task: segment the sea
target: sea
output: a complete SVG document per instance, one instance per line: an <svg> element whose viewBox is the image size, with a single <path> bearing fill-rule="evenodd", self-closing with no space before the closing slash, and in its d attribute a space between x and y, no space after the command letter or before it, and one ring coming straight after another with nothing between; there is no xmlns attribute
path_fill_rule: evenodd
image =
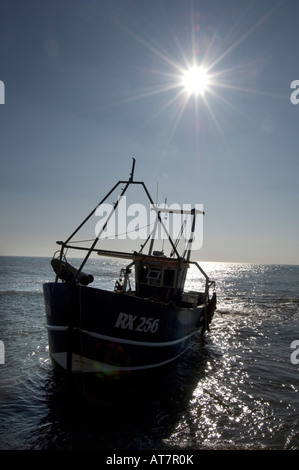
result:
<svg viewBox="0 0 299 470"><path fill-rule="evenodd" d="M210 329L203 338L196 339L190 350L177 361L161 371L122 384L118 376L106 378L99 375L92 390L65 382L54 370L49 355L42 284L55 279L49 258L33 257L1 257L0 258L0 450L14 451L95 450L117 458L123 452L133 456L134 452L151 451L158 455L204 451L299 450L299 265L273 265L234 263L200 263L211 279L215 280L218 303ZM100 258L90 260L88 268L94 276L96 284L112 289L123 261ZM192 267L185 288L195 291L201 274Z"/></svg>

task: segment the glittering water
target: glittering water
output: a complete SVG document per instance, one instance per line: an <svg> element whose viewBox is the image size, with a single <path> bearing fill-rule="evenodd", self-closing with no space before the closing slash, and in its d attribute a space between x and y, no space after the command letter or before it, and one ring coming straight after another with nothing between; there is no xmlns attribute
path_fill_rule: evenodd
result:
<svg viewBox="0 0 299 470"><path fill-rule="evenodd" d="M210 331L202 341L198 340L187 354L161 374L136 377L133 386L123 385L114 377L106 387L99 379L91 390L89 384L81 383L86 393L83 398L74 389L70 389L55 375L49 358L42 291L42 283L54 279L48 258L0 257L0 340L5 344L5 363L0 365L0 449L136 449L299 449L299 365L291 362L292 342L299 339L299 266L257 265L217 263L202 263L203 268L217 284L218 306ZM95 278L95 283L112 289L120 267L119 262L108 260L91 260L89 269ZM191 271L188 282L190 290L195 289L199 271Z"/></svg>

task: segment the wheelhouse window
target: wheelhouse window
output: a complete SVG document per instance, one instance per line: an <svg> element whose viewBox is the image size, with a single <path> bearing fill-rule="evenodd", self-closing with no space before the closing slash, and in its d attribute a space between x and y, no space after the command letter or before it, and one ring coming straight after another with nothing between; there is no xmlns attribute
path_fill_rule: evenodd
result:
<svg viewBox="0 0 299 470"><path fill-rule="evenodd" d="M148 271L147 278L148 279L150 284L154 285L158 285L160 284L161 270L151 269Z"/></svg>

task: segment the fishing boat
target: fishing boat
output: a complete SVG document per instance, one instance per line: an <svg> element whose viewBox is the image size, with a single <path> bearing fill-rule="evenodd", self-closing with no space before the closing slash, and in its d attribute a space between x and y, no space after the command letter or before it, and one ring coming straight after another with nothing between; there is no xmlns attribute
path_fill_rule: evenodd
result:
<svg viewBox="0 0 299 470"><path fill-rule="evenodd" d="M95 208L65 241L58 241L60 248L54 255L51 263L55 273L55 280L43 284L50 357L55 367L69 374L100 374L105 375L114 374L123 375L158 368L176 360L189 349L195 336L202 335L208 330L216 307L215 284L196 261L190 259L196 217L203 213L197 209L183 210L163 207L154 202L144 182L134 180L135 159L128 179L118 181ZM139 250L123 251L100 248L99 244L105 239L105 232L113 214L119 207L122 199L131 185L140 185L154 214L153 228ZM117 258L123 262L120 275L111 289L93 286L95 274L86 272L87 260L98 256ZM120 185L124 186L118 193L118 197L98 232L88 245L78 244L75 238L78 233L99 209L116 190ZM179 236L173 238L165 220L171 213L192 218L190 238L183 245L183 253L179 253ZM184 291L188 269L192 266L197 270L202 281L198 290ZM84 251L77 267L67 257L71 249ZM164 233L162 249L156 250L158 225ZM165 247L166 241L170 248L167 254Z"/></svg>

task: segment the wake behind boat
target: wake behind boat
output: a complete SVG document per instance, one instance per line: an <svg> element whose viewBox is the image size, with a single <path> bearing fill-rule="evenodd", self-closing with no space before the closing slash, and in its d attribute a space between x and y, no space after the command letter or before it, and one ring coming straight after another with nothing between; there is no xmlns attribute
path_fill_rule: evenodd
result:
<svg viewBox="0 0 299 470"><path fill-rule="evenodd" d="M81 373L90 374L123 374L160 367L177 359L190 347L195 335L201 335L208 330L216 307L215 285L197 262L190 260L192 245L196 224L196 217L203 213L196 209L185 210L161 207L154 203L143 181L134 181L135 158L133 160L132 169L129 179L125 181L118 181L97 206L64 242L56 242L62 247L54 256L51 263L56 275L55 281L43 284L50 355L55 366L71 374ZM98 244L103 242L107 228L127 191L131 185L140 185L144 191L155 217L152 230L139 251L126 252L107 249L99 249ZM94 276L84 272L88 259L95 254L102 256L131 260L122 270L113 290L90 286L94 280ZM124 185L119 197L89 247L77 244L74 238L120 185ZM184 290L187 273L190 266L197 268L202 278L202 289L188 292ZM179 230L175 237L171 236L166 220L171 214L185 217ZM66 256L70 249L86 252L85 257L77 268L69 263ZM190 235L184 243L182 253L178 252L187 217L191 218ZM159 225L164 235L162 249L155 250ZM167 241L168 255L164 248Z"/></svg>

